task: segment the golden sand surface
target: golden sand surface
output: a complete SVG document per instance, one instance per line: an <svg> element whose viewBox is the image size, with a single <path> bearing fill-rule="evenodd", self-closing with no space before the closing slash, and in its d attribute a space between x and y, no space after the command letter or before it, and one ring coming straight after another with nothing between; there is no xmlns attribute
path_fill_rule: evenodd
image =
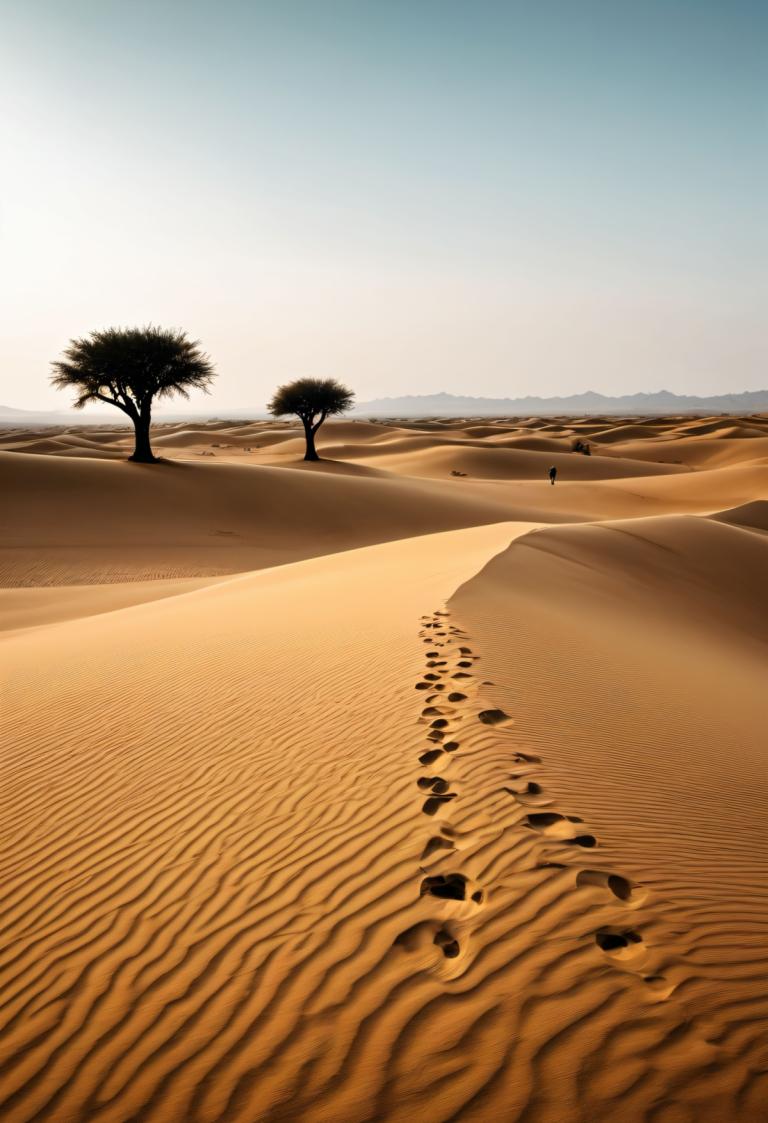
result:
<svg viewBox="0 0 768 1123"><path fill-rule="evenodd" d="M301 432L284 422L157 424L155 466L126 463L131 435L115 426L0 431L2 735L0 746L0 1119L5 1123L214 1123L221 1121L549 1123L762 1123L768 1111L768 417L589 418L331 421L320 430L321 463L304 464Z"/></svg>

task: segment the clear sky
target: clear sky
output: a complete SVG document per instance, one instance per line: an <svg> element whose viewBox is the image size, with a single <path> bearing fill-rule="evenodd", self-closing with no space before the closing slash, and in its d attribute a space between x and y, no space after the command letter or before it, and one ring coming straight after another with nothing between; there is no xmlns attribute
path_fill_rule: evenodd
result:
<svg viewBox="0 0 768 1123"><path fill-rule="evenodd" d="M105 0L0 0L1 191L0 248L0 403L25 408L62 408L68 399L47 385L48 365L70 338L99 327L147 323L182 327L201 340L220 370L210 409L261 406L277 383L296 376L337 376L356 389L359 399L442 390L493 396L670 389L690 393L766 388L768 5L764 0Z"/></svg>

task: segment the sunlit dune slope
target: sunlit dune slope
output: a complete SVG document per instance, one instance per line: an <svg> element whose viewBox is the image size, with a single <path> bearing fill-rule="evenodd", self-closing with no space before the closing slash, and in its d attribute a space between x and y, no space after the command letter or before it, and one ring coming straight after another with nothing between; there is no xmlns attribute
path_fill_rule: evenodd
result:
<svg viewBox="0 0 768 1123"><path fill-rule="evenodd" d="M485 1002L465 1004L475 984L463 977L472 959L449 960L433 942L412 949L408 933L416 924L436 933L457 910L421 893L420 854L442 818L425 815L417 782L427 726L417 724L424 696L413 689L425 666L418 621L523 527L497 526L394 543L235 579L214 588L11 636L2 647L9 691L2 753L0 1011L3 1071L0 1116L11 1123L35 1118L176 1120L273 1118L358 1119L387 1104L393 1117L410 1118L435 1102L434 1071L423 1066L455 1058L439 1097L445 1111L466 1100L489 1074L482 1051L467 1069L456 1026L481 1042L491 1027ZM453 995L457 1020L441 1018L446 993Z"/></svg>
<svg viewBox="0 0 768 1123"><path fill-rule="evenodd" d="M11 588L0 588L0 631L11 631L28 627L38 627L118 610L135 605L184 594L228 578L206 577L202 578L182 578L174 580L129 581L85 585L18 586Z"/></svg>

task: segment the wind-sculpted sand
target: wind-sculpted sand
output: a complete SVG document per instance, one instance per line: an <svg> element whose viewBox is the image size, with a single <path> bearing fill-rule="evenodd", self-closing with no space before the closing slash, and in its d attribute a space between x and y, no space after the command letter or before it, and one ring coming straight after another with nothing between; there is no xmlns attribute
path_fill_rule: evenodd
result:
<svg viewBox="0 0 768 1123"><path fill-rule="evenodd" d="M124 463L127 434L108 428L2 434L6 532L2 549L3 692L0 842L0 1117L4 1121L194 1121L463 1121L717 1123L768 1120L768 809L766 663L768 636L768 419L585 419L326 424L317 465L303 465L295 429L269 423L158 426L155 444L169 461L148 468ZM590 442L590 457L571 450L576 438Z"/></svg>

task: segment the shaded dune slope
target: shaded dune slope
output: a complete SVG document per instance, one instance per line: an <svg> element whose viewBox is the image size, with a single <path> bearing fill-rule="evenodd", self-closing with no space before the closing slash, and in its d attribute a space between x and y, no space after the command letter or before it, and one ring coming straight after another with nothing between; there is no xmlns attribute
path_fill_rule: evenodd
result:
<svg viewBox="0 0 768 1123"><path fill-rule="evenodd" d="M288 471L281 468L175 462L154 466L0 454L0 475L7 484L4 584L67 584L239 572L379 542L465 526L497 522L527 514L513 498L499 493L459 490L448 484L387 478L381 481L327 473L323 464L317 471Z"/></svg>
<svg viewBox="0 0 768 1123"><path fill-rule="evenodd" d="M725 1120L765 1119L768 1099L768 999L760 982L768 971L768 800L765 784L765 731L768 713L764 684L768 644L767 541L763 536L705 519L671 517L611 524L546 528L518 539L454 596L448 606L470 635L492 681L488 701L515 718L508 744L540 762L526 771L553 812L552 847L563 816L575 814L597 843L589 855L607 872L617 872L647 893L630 922L608 929L626 940L626 966L669 993L664 1002L666 1032L644 1044L644 1063L637 1057L632 1069L647 1087L664 1072L669 1080L657 1118ZM627 1056L642 1037L635 1019L617 1029L602 1064ZM637 1109L643 1095L635 1085L621 1095L633 1118L656 1118L651 1101ZM601 1014L598 1002L583 1010L585 1042L590 1018Z"/></svg>

